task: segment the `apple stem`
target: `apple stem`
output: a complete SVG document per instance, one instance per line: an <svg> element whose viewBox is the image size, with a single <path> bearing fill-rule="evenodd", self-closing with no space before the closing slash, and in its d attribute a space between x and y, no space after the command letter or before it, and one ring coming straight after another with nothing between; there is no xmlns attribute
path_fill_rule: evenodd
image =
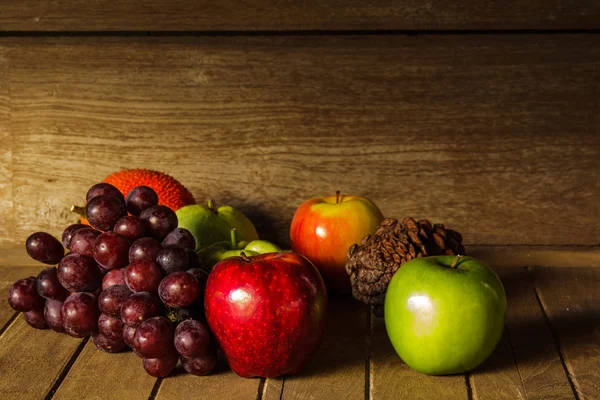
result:
<svg viewBox="0 0 600 400"><path fill-rule="evenodd" d="M232 248L232 250L236 250L237 248L237 235L236 228L232 228L230 232L230 236Z"/></svg>
<svg viewBox="0 0 600 400"><path fill-rule="evenodd" d="M207 206L209 210L216 213L217 212L215 208L214 200L212 199L208 199L207 202Z"/></svg>
<svg viewBox="0 0 600 400"><path fill-rule="evenodd" d="M460 255L457 255L450 268L454 269L455 268L458 266L459 260L464 256L459 254Z"/></svg>
<svg viewBox="0 0 600 400"><path fill-rule="evenodd" d="M245 262L249 262L251 261L246 254L242 251L240 254L240 256Z"/></svg>
<svg viewBox="0 0 600 400"><path fill-rule="evenodd" d="M338 191L340 190L336 191L336 204L339 204L340 200L340 191Z"/></svg>
<svg viewBox="0 0 600 400"><path fill-rule="evenodd" d="M85 207L78 206L74 205L72 205L70 209L70 211L75 213L85 218L86 216L86 211Z"/></svg>

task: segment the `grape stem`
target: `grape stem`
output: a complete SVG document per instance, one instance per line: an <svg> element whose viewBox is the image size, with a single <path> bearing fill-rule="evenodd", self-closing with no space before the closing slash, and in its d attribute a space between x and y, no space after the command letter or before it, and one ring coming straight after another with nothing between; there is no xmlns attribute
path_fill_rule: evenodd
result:
<svg viewBox="0 0 600 400"><path fill-rule="evenodd" d="M450 268L455 269L458 265L459 261L463 256L459 254L460 255L457 255Z"/></svg>
<svg viewBox="0 0 600 400"><path fill-rule="evenodd" d="M72 205L70 209L70 211L75 213L85 218L86 216L86 211L85 207L78 206L76 205Z"/></svg>

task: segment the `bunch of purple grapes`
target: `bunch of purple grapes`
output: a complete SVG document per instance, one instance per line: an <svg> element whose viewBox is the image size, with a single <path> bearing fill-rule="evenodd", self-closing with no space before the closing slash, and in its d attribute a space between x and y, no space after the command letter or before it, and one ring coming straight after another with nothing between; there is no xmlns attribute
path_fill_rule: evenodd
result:
<svg viewBox="0 0 600 400"><path fill-rule="evenodd" d="M132 189L125 198L117 188L107 183L100 183L90 188L86 196L86 217L90 225L74 224L66 228L62 235L62 243L48 233L36 232L26 240L26 250L33 259L52 266L41 271L38 276L18 280L9 288L8 301L12 308L23 313L25 321L34 328L66 333L77 338L91 336L96 347L103 351L114 353L130 347L134 353L143 358L143 365L148 374L157 377L166 377L174 370L180 359L185 371L197 375L205 375L213 369L217 360L217 349L205 321L203 305L204 291L208 275L200 266L194 237L188 230L177 228L178 222L175 212L166 206L158 204L158 197L154 190L146 186L139 186Z"/></svg>

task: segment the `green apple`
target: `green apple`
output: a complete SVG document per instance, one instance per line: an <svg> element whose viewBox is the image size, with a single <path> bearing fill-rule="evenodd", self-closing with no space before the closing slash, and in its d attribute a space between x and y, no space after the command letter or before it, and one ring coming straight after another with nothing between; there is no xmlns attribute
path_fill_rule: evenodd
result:
<svg viewBox="0 0 600 400"><path fill-rule="evenodd" d="M426 374L439 375L464 373L476 367L490 355L499 341L503 332L506 307L506 297L501 281L493 270L483 262L472 257L450 256L433 256L413 259L402 266L394 275L387 289L384 308L385 323L388 335L395 350L405 363L415 370Z"/></svg>
<svg viewBox="0 0 600 400"><path fill-rule="evenodd" d="M279 252L283 251L278 246L270 242L263 240L255 240L243 246L245 251L253 251L261 254Z"/></svg>
<svg viewBox="0 0 600 400"><path fill-rule="evenodd" d="M238 239L248 241L258 240L258 233L250 220L243 214L230 206L221 206L216 208L212 200L209 199L206 206L197 204L185 206L176 211L178 219L178 227L186 229L190 231L196 240L196 252L214 243L221 241L228 241L230 236L230 232L233 227L237 230Z"/></svg>

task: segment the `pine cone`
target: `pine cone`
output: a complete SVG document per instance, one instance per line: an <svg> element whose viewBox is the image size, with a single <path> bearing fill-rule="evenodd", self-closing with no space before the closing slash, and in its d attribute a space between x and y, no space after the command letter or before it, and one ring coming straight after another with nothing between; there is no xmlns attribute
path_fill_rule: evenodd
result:
<svg viewBox="0 0 600 400"><path fill-rule="evenodd" d="M350 276L353 296L366 304L375 306L376 315L382 312L387 287L393 275L401 265L414 258L437 255L450 255L465 254L465 249L462 243L462 235L456 231L446 228L441 224L432 224L426 219L416 221L412 218L405 218L400 223L395 219L384 219L373 235L369 235L363 238L360 245L354 244L348 251L348 260L345 267L347 272Z"/></svg>

